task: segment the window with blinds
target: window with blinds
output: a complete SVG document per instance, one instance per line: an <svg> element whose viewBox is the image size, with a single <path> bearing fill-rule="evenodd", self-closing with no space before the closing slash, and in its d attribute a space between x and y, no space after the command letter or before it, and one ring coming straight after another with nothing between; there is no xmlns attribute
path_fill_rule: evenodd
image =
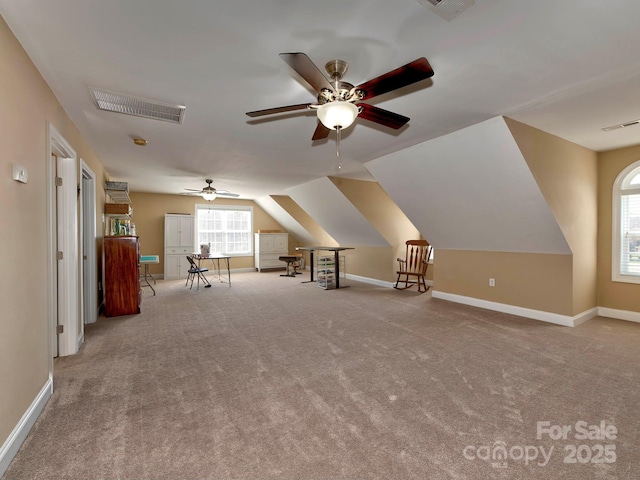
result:
<svg viewBox="0 0 640 480"><path fill-rule="evenodd" d="M251 206L238 206L210 205L198 204L196 208L196 221L197 245L208 244L211 252L221 253L232 256L253 256L253 225L252 220L253 210Z"/></svg>
<svg viewBox="0 0 640 480"><path fill-rule="evenodd" d="M622 172L614 185L614 200L613 256L613 280L632 283L640 283L640 162L636 162Z"/></svg>

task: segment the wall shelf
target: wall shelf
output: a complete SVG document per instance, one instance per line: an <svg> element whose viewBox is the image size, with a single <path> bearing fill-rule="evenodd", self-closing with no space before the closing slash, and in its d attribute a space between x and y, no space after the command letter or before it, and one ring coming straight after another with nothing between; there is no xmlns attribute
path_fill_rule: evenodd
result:
<svg viewBox="0 0 640 480"><path fill-rule="evenodd" d="M115 182L107 181L105 184L105 210L104 214L105 224L105 235L119 235L122 233L115 231L116 220L124 220L123 224L127 225L125 232L129 234L129 224L132 217L132 210L130 206L131 201L128 192L128 183L124 182ZM108 213L107 211L108 204L128 204L127 213Z"/></svg>
<svg viewBox="0 0 640 480"><path fill-rule="evenodd" d="M106 187L105 192L109 197L111 199L111 203L130 203L130 199L128 193L128 191L124 190L113 190ZM111 182L106 182L109 183Z"/></svg>

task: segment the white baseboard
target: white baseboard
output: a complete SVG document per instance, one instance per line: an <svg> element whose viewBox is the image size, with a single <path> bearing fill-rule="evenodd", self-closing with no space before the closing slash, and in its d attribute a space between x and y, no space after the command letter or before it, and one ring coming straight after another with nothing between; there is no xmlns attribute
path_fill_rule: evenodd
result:
<svg viewBox="0 0 640 480"><path fill-rule="evenodd" d="M365 283L371 284L388 288L394 288L396 282L390 282L372 278L368 277L364 277L352 274L346 274L346 279L351 279ZM426 285L433 286L433 281L429 280L426 280Z"/></svg>
<svg viewBox="0 0 640 480"><path fill-rule="evenodd" d="M384 281L377 279L350 274L345 274L346 278L361 282L375 285L383 287L392 288L395 283L391 282Z"/></svg>
<svg viewBox="0 0 640 480"><path fill-rule="evenodd" d="M3 476L35 422L53 393L53 379L50 377L16 426L11 433L0 449L0 477Z"/></svg>
<svg viewBox="0 0 640 480"><path fill-rule="evenodd" d="M640 312L635 312L631 311L614 309L606 307L598 307L598 316L606 317L640 323Z"/></svg>
<svg viewBox="0 0 640 480"><path fill-rule="evenodd" d="M573 317L544 311L536 310L495 302L433 290L432 297L449 301L501 312L533 319L563 326L574 327L581 324L598 315L598 308L595 307Z"/></svg>

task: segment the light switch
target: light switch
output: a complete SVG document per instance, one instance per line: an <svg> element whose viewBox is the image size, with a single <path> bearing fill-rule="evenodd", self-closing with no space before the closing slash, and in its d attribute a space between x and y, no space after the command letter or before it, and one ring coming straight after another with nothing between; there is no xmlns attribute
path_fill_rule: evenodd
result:
<svg viewBox="0 0 640 480"><path fill-rule="evenodd" d="M16 164L12 164L12 175L14 180L24 183L27 183L28 177L28 173L26 167L22 165Z"/></svg>

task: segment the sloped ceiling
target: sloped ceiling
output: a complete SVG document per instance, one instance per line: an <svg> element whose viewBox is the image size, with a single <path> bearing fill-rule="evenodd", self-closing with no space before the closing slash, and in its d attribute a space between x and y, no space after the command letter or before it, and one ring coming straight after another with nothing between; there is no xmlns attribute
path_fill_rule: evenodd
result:
<svg viewBox="0 0 640 480"><path fill-rule="evenodd" d="M282 226L286 231L292 235L303 245L312 245L317 243L313 236L308 232L277 202L271 196L265 196L255 200L255 201L259 206Z"/></svg>
<svg viewBox="0 0 640 480"><path fill-rule="evenodd" d="M366 163L367 169L432 245L437 249L570 254L570 249L526 162L502 117L495 118Z"/></svg>
<svg viewBox="0 0 640 480"><path fill-rule="evenodd" d="M367 220L336 186L329 178L325 177L292 188L287 191L288 195L315 220L342 246L358 245L379 246L389 246L388 242L375 230Z"/></svg>

